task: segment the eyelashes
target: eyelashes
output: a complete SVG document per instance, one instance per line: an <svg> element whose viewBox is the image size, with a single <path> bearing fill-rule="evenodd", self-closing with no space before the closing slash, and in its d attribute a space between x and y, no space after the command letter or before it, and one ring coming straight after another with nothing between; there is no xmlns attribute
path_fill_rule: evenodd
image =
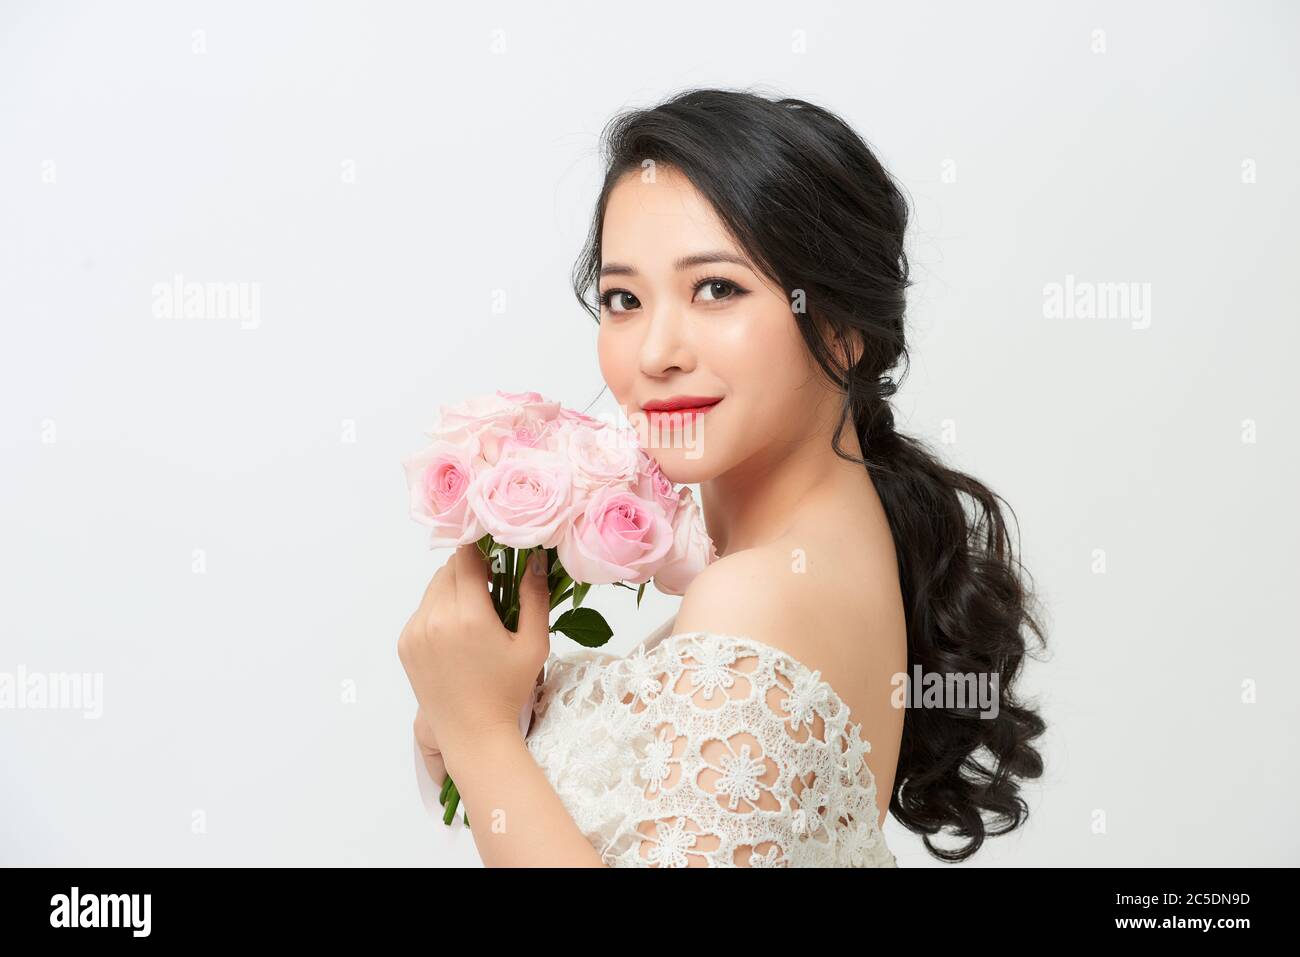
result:
<svg viewBox="0 0 1300 957"><path fill-rule="evenodd" d="M732 280L717 276L710 276L696 280L693 287L693 300L703 287L715 285L723 286L729 291L721 297L703 301L718 303L733 301L747 295L750 291ZM617 310L612 309L612 302L615 296L621 296L636 300L636 296L628 290L620 288L611 288L598 296L598 304L602 310L617 314L632 310L625 308Z"/></svg>
<svg viewBox="0 0 1300 957"><path fill-rule="evenodd" d="M602 311L608 311L616 313L628 311L626 309L614 310L611 307L611 301L614 296L619 295L631 296L632 294L625 290L614 288L605 292L598 297L598 302Z"/></svg>
<svg viewBox="0 0 1300 957"><path fill-rule="evenodd" d="M731 280L720 277L707 277L695 283L693 292L697 294L702 287L718 284L729 288L730 292L722 297L708 301L720 302L738 298L748 292Z"/></svg>

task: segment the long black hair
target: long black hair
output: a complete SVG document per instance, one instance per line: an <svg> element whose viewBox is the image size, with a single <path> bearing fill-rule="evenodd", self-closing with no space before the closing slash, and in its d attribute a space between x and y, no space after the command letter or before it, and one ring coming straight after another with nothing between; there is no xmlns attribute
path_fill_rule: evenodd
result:
<svg viewBox="0 0 1300 957"><path fill-rule="evenodd" d="M702 193L757 267L801 305L792 309L802 335L822 371L845 396L832 447L838 456L866 466L883 503L894 539L906 618L909 676L918 665L924 673L998 675L999 709L991 721L972 708L907 708L890 810L903 825L922 836L929 853L946 862L962 861L976 852L986 838L1018 828L1029 815L1018 781L1041 776L1044 763L1032 743L1046 728L1041 716L1012 692L1031 638L1046 647L1028 576L1018 558L1004 514L1010 506L980 481L947 467L919 440L895 430L890 399L907 373L904 318L909 269L903 240L909 214L902 191L861 137L833 112L796 98L771 99L747 90L694 89L679 93L654 107L623 112L611 120L600 137L606 174L588 240L573 273L574 292L599 323L598 287L604 214L610 192L622 175L650 161L678 169ZM857 431L863 458L845 453L840 438L847 422ZM955 848L938 847L930 838L940 832L964 840Z"/></svg>

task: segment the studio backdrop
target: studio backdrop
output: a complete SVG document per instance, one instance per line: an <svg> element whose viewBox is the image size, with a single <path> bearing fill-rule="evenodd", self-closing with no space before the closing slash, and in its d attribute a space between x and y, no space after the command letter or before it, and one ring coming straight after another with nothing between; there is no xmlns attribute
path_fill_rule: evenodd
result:
<svg viewBox="0 0 1300 957"><path fill-rule="evenodd" d="M969 866L1300 864L1295 828L1298 631L1297 301L1300 11L1291 3L567 3L5 3L0 9L0 690L0 865L477 865L470 834L442 827L421 796L411 741L415 702L396 652L398 634L446 557L411 519L401 459L422 446L440 405L496 389L535 391L596 416L615 409L595 357L596 325L574 298L570 277L600 190L599 133L611 116L691 87L743 88L807 99L837 112L867 139L913 203L908 331L913 363L895 403L898 424L1013 504L1025 560L1047 613L1048 659L1028 664L1023 685L1046 719L1045 775L1025 788L1031 819L1011 837L990 840ZM624 652L673 614L680 599L607 587L591 594ZM884 827L901 866L941 866L891 817Z"/></svg>

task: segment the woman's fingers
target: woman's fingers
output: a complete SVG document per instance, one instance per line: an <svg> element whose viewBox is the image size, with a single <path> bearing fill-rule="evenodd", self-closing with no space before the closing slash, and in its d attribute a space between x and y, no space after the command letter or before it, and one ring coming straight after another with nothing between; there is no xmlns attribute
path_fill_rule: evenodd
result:
<svg viewBox="0 0 1300 957"><path fill-rule="evenodd" d="M439 786L443 784L447 775L444 759L440 754L432 756L424 756L425 766L432 781Z"/></svg>
<svg viewBox="0 0 1300 957"><path fill-rule="evenodd" d="M440 604L455 596L455 586L454 573L455 556L453 555L432 576L423 594L414 616L422 620L428 616L429 612Z"/></svg>
<svg viewBox="0 0 1300 957"><path fill-rule="evenodd" d="M472 613L482 613L486 612L495 616L495 612L488 589L488 566L477 546L472 543L458 548L452 561L455 567L455 576L457 600L463 610Z"/></svg>
<svg viewBox="0 0 1300 957"><path fill-rule="evenodd" d="M423 753L427 755L438 754L440 750L435 740L432 728L421 707L417 712L414 724L414 731L416 739Z"/></svg>
<svg viewBox="0 0 1300 957"><path fill-rule="evenodd" d="M430 725L421 709L417 713L414 724L414 733L421 754L431 778L436 783L441 784L446 775L445 763L436 742Z"/></svg>

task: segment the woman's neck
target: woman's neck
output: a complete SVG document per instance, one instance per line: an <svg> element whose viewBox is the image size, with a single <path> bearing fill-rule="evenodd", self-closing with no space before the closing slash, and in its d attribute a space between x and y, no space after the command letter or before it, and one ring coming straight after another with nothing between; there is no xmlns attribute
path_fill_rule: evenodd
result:
<svg viewBox="0 0 1300 957"><path fill-rule="evenodd" d="M841 494L852 495L860 493L862 483L871 486L865 466L839 458L830 446L834 425L828 429L813 429L793 443L774 442L727 472L701 484L701 497L706 526L720 557L775 541L795 525L803 512ZM846 454L861 457L860 445L850 422L841 433L841 447Z"/></svg>

